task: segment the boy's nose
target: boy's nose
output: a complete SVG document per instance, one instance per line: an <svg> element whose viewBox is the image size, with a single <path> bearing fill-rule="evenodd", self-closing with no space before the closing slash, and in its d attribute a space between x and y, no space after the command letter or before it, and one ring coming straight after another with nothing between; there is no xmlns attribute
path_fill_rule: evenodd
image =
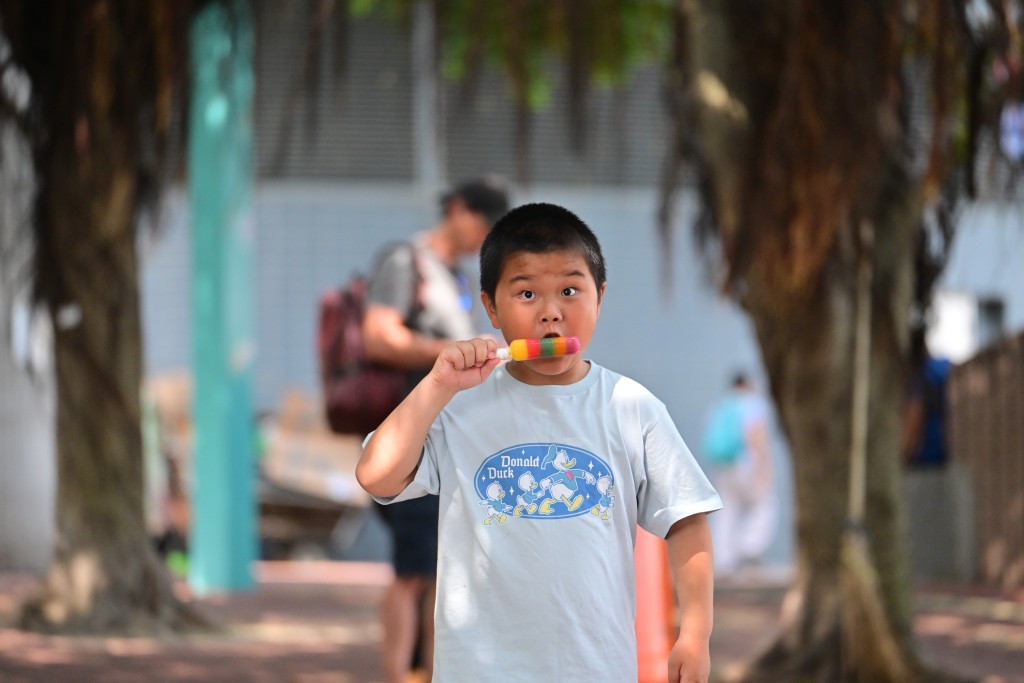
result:
<svg viewBox="0 0 1024 683"><path fill-rule="evenodd" d="M552 309L547 311L542 315L541 322L546 323L558 322L562 319L559 311Z"/></svg>

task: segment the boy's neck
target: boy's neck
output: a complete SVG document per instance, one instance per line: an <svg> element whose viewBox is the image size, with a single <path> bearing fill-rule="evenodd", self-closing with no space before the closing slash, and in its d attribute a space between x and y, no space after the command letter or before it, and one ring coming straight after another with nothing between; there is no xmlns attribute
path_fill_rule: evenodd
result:
<svg viewBox="0 0 1024 683"><path fill-rule="evenodd" d="M547 375L530 371L528 367L517 361L511 361L505 365L506 371L515 379L525 384L533 386L565 386L577 383L586 377L591 368L590 362L583 360L568 371L557 375Z"/></svg>

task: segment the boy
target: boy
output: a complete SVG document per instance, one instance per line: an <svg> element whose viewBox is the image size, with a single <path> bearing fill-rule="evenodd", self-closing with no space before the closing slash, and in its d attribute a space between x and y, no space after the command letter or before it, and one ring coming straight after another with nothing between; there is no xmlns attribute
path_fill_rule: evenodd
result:
<svg viewBox="0 0 1024 683"><path fill-rule="evenodd" d="M712 620L712 545L705 514L720 507L720 500L678 434L663 404L638 384L582 358L596 325L607 281L599 242L584 222L566 209L548 204L528 204L510 211L492 229L481 248L481 299L492 324L507 339L576 336L581 354L499 364L496 342L487 338L456 342L444 348L429 374L367 440L356 472L361 485L383 504L438 492L441 502L434 683L542 679L568 683L596 681L622 683L638 679L634 619L635 598L632 547L637 524L666 539L681 609L681 630L669 658L670 683L706 682L710 670L709 643Z"/></svg>

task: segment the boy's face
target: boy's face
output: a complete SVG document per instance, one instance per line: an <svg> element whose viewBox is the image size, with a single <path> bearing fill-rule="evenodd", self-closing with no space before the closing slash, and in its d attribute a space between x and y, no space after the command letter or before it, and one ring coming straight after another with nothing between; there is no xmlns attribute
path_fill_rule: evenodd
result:
<svg viewBox="0 0 1024 683"><path fill-rule="evenodd" d="M576 251L559 251L536 253L522 251L512 254L506 261L498 280L493 301L484 291L481 299L493 326L500 330L508 343L515 339L566 336L579 337L580 354L509 363L509 373L526 384L571 384L585 377L589 368L583 360L583 353L592 337L596 326L605 287L598 288L584 257Z"/></svg>

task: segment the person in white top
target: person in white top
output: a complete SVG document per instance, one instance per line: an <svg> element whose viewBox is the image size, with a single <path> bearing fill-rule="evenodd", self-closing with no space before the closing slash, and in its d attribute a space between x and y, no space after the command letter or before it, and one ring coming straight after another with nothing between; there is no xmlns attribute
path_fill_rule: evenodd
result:
<svg viewBox="0 0 1024 683"><path fill-rule="evenodd" d="M709 469L710 476L723 501L723 510L716 514L711 526L715 545L715 568L722 577L737 576L748 568L763 565L765 555L775 537L778 524L778 506L774 485L774 475L769 436L769 406L746 374L739 373L733 379L729 397L738 413L738 427L742 433L742 445L734 459L714 463Z"/></svg>

